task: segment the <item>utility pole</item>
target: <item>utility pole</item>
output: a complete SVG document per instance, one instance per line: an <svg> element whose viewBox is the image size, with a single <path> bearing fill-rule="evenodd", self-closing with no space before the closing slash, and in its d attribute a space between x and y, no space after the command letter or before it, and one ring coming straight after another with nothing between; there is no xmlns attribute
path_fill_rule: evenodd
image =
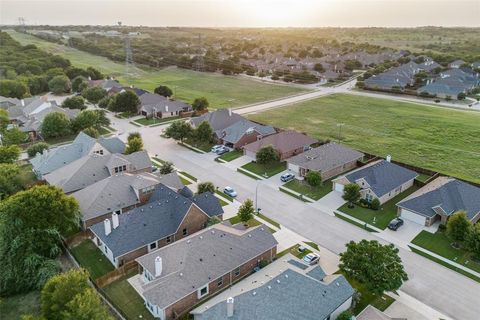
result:
<svg viewBox="0 0 480 320"><path fill-rule="evenodd" d="M129 35L128 30L126 30L124 35L123 42L124 40L125 61L125 75L128 76L133 75L134 69L134 64L133 55L131 47ZM118 23L119 28L122 29L122 23L120 20Z"/></svg>
<svg viewBox="0 0 480 320"><path fill-rule="evenodd" d="M25 23L26 21L24 17L19 17L18 20L19 24L19 28L20 32L26 33L26 25Z"/></svg>
<svg viewBox="0 0 480 320"><path fill-rule="evenodd" d="M337 127L339 128L338 139L339 140L341 140L341 131L342 127L346 124L344 123L337 123Z"/></svg>
<svg viewBox="0 0 480 320"><path fill-rule="evenodd" d="M194 69L197 71L204 71L205 69L203 53L203 48L202 35L200 34L198 34L198 38L196 48L196 59Z"/></svg>

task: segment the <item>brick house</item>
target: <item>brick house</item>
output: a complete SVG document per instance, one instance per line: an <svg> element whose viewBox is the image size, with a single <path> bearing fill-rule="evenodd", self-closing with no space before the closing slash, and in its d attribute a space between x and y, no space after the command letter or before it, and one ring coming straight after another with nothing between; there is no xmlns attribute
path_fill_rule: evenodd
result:
<svg viewBox="0 0 480 320"><path fill-rule="evenodd" d="M223 210L217 198L212 194L208 192L189 198L172 190L163 184L159 184L146 204L137 207L124 214L118 215L114 212L111 218L95 224L89 228L93 235L93 241L115 267L120 267L125 263L166 245L172 243L197 232L206 227L209 219L213 217L222 218Z"/></svg>
<svg viewBox="0 0 480 320"><path fill-rule="evenodd" d="M269 135L276 133L276 131L273 127L266 125L259 124L245 119L238 121L228 127L224 129L218 130L215 133L218 142L227 146L239 149L247 144L254 142L263 138Z"/></svg>
<svg viewBox="0 0 480 320"><path fill-rule="evenodd" d="M276 254L277 242L266 226L262 225L251 229L241 230L221 224L209 228L136 259L140 268L140 274L128 280L144 300L148 310L157 318L164 320L175 319L189 312L193 306L223 290L244 277L252 273L262 259L271 263Z"/></svg>

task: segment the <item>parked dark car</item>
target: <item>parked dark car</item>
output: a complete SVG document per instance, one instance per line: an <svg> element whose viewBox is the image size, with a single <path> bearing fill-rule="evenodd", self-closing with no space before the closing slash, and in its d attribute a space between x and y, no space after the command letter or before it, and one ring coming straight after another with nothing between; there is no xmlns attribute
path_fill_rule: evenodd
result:
<svg viewBox="0 0 480 320"><path fill-rule="evenodd" d="M391 230L395 231L404 224L404 222L403 220L399 218L395 218L389 223L388 228Z"/></svg>

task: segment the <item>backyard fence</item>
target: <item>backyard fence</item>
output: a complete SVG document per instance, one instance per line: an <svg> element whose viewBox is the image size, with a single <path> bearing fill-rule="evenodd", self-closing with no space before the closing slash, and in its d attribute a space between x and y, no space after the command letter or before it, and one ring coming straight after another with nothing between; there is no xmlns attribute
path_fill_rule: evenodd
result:
<svg viewBox="0 0 480 320"><path fill-rule="evenodd" d="M138 268L138 264L137 262L133 260L126 263L122 266L96 279L95 283L98 287L103 288L113 282L119 279L129 273L130 271Z"/></svg>

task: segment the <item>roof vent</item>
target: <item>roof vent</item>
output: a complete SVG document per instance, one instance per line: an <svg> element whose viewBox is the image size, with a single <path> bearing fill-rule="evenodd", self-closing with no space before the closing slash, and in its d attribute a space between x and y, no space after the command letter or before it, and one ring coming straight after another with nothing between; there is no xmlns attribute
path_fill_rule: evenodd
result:
<svg viewBox="0 0 480 320"><path fill-rule="evenodd" d="M203 239L203 236L198 237L201 239Z"/></svg>
<svg viewBox="0 0 480 320"><path fill-rule="evenodd" d="M256 291L253 291L252 295L255 296L256 295Z"/></svg>
<svg viewBox="0 0 480 320"><path fill-rule="evenodd" d="M262 231L266 230L262 227L261 230Z"/></svg>
<svg viewBox="0 0 480 320"><path fill-rule="evenodd" d="M279 284L280 284L280 280L278 279L275 281Z"/></svg>
<svg viewBox="0 0 480 320"><path fill-rule="evenodd" d="M180 273L179 276L182 277L183 275L183 273Z"/></svg>
<svg viewBox="0 0 480 320"><path fill-rule="evenodd" d="M266 287L270 290L271 288L271 286Z"/></svg>
<svg viewBox="0 0 480 320"><path fill-rule="evenodd" d="M286 273L285 278L288 278L288 274L287 275Z"/></svg>
<svg viewBox="0 0 480 320"><path fill-rule="evenodd" d="M248 237L251 238L252 237L251 234L248 234Z"/></svg>
<svg viewBox="0 0 480 320"><path fill-rule="evenodd" d="M187 240L187 244L188 244L192 241L190 240L191 239Z"/></svg>

